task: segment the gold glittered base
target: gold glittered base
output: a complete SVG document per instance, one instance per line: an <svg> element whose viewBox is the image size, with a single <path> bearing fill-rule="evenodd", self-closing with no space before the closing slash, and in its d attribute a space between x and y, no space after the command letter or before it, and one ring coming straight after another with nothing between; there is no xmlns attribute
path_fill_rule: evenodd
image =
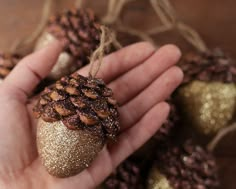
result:
<svg viewBox="0 0 236 189"><path fill-rule="evenodd" d="M172 185L171 187L166 177L162 174L160 172L156 167L153 167L150 172L148 179L148 184L147 189L173 189Z"/></svg>
<svg viewBox="0 0 236 189"><path fill-rule="evenodd" d="M219 82L208 82L210 83L199 81L194 81L178 89L177 94L177 99L180 106L181 110L184 114L183 115L184 119L188 120L188 127L193 126L201 133L205 135L213 135L217 133L220 129L226 127L233 118L235 112L236 102L236 88L235 84L227 84Z"/></svg>
<svg viewBox="0 0 236 189"><path fill-rule="evenodd" d="M38 123L37 132L37 144L39 155L42 161L42 163L50 174L57 177L67 177L72 176L79 173L89 166L103 147L104 142L100 136L96 136L85 130L69 130L61 121L49 123L44 121L40 118Z"/></svg>
<svg viewBox="0 0 236 189"><path fill-rule="evenodd" d="M57 63L56 63L48 77L51 79L56 80L57 80L66 75L73 73L77 68L77 67L73 61L72 57L66 52L62 52L59 57ZM47 32L44 32L38 40L35 47L35 50L37 50L41 49L56 40L56 38L51 34Z"/></svg>

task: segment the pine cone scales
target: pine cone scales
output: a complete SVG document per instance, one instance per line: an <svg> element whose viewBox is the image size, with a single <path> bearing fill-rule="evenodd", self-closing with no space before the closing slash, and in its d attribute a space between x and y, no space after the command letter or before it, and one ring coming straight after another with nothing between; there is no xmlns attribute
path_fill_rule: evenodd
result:
<svg viewBox="0 0 236 189"><path fill-rule="evenodd" d="M0 78L4 79L10 72L20 60L22 58L19 55L15 54L0 53Z"/></svg>
<svg viewBox="0 0 236 189"><path fill-rule="evenodd" d="M92 11L88 10L71 10L63 14L52 17L50 20L46 31L51 34L58 39L67 42L68 45L65 50L68 53L74 58L76 59L78 66L82 66L88 63L88 58L95 49L96 49L100 42L100 25L97 20Z"/></svg>
<svg viewBox="0 0 236 189"><path fill-rule="evenodd" d="M217 81L225 83L229 83L236 82L236 65L232 59L223 53L223 51L219 49L215 49L213 50L208 52L202 53L188 53L182 60L179 66L181 67L184 73L184 80L182 84L185 84L192 81L192 80L209 81Z"/></svg>
<svg viewBox="0 0 236 189"><path fill-rule="evenodd" d="M112 97L112 91L106 87L103 81L98 79L87 78L77 74L72 75L63 78L54 85L48 88L42 93L41 98L37 105L35 109L35 113L38 118L41 116L42 119L47 122L53 122L61 120L68 128L72 130L81 129L85 129L90 130L94 133L99 133L104 132L105 136L112 138L116 136L119 129L118 117L118 113L116 109L116 101Z"/></svg>
<svg viewBox="0 0 236 189"><path fill-rule="evenodd" d="M181 147L177 146L172 144L173 145L164 146L162 150L158 150L157 153L156 165L162 174L166 175L167 178L174 189L213 189L218 187L219 183L218 184L217 171L216 164L212 156L199 146L193 145L189 140Z"/></svg>
<svg viewBox="0 0 236 189"><path fill-rule="evenodd" d="M104 188L107 189L143 189L144 187L142 182L140 168L137 164L130 160L126 160L119 166L118 166L113 174L107 178L107 179L104 183Z"/></svg>

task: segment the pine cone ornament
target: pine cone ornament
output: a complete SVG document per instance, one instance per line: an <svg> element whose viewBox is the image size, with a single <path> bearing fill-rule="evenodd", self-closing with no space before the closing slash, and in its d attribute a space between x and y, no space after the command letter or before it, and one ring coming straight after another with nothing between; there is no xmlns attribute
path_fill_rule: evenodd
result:
<svg viewBox="0 0 236 189"><path fill-rule="evenodd" d="M194 145L191 141L186 141L183 146L179 146L171 143L163 145L163 146L158 148L155 162L151 170L150 175L148 181L148 189L214 189L218 187L217 169L215 160L211 155L198 145Z"/></svg>
<svg viewBox="0 0 236 189"><path fill-rule="evenodd" d="M100 37L101 33L100 29L100 25L96 18L91 10L79 10L70 10L64 13L55 16L51 18L45 30L42 35L39 39L37 43L35 48L36 50L41 48L56 40L56 39L64 42L67 44L64 51L60 55L58 61L54 67L49 77L54 80L56 80L66 75L73 73L77 69L89 63L88 57L90 57L91 53L96 49L100 42Z"/></svg>
<svg viewBox="0 0 236 189"><path fill-rule="evenodd" d="M0 53L0 81L2 81L11 71L20 60L21 58L21 56L17 54L4 53Z"/></svg>
<svg viewBox="0 0 236 189"><path fill-rule="evenodd" d="M118 166L112 175L107 178L103 185L103 188L106 189L143 189L144 187L144 185L142 181L140 166L132 160L129 159L125 161L119 166Z"/></svg>
<svg viewBox="0 0 236 189"><path fill-rule="evenodd" d="M183 116L188 123L188 125L193 125L200 134L207 136L214 136L220 129L225 127L233 121L236 104L236 88L235 84L236 80L236 63L228 57L220 49L216 49L210 52L198 54L197 53L187 54L182 61L180 65L185 74L184 81L181 86L177 91L176 101L181 108Z"/></svg>
<svg viewBox="0 0 236 189"><path fill-rule="evenodd" d="M37 143L39 155L41 158L43 164L49 173L57 177L68 177L76 174L87 168L101 150L108 139L115 139L115 138L119 131L119 127L117 105L116 101L112 97L112 90L106 87L104 82L100 79L88 77L84 77L76 73L69 76L64 77L53 85L45 89L41 95L39 100L34 110L35 115L39 120L37 130Z"/></svg>

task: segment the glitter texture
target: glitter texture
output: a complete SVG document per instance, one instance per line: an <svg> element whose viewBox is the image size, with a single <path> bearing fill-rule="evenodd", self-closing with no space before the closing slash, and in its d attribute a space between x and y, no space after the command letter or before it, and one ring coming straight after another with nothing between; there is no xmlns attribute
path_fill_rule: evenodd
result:
<svg viewBox="0 0 236 189"><path fill-rule="evenodd" d="M48 77L51 79L56 80L75 71L77 68L76 64L73 62L71 56L66 52L62 52L59 57L57 63L56 63ZM41 49L45 47L49 44L56 40L56 38L51 34L47 32L44 32L37 42L35 49L36 50Z"/></svg>
<svg viewBox="0 0 236 189"><path fill-rule="evenodd" d="M37 145L39 154L43 164L49 173L54 176L59 177L67 177L72 176L79 173L86 168L87 168L101 150L104 144L103 137L97 136L86 130L78 129L80 130L70 130L60 121L55 122L51 123L43 121L40 117L37 129Z"/></svg>
<svg viewBox="0 0 236 189"><path fill-rule="evenodd" d="M221 128L226 127L233 118L235 112L236 100L236 88L235 84L229 84L218 82L210 82L194 81L186 85L185 85L178 90L177 98L182 108L185 118L202 133L206 135L213 135L218 132Z"/></svg>
<svg viewBox="0 0 236 189"><path fill-rule="evenodd" d="M164 175L160 173L156 167L153 167L151 170L148 180L148 185L147 189L173 189L170 185L167 179Z"/></svg>

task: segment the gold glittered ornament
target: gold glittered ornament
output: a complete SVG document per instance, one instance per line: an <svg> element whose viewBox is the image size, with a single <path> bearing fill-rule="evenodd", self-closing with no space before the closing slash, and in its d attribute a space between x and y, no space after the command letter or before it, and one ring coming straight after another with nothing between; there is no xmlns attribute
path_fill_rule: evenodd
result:
<svg viewBox="0 0 236 189"><path fill-rule="evenodd" d="M53 85L45 89L42 93L34 110L35 115L39 120L37 128L37 143L39 155L42 161L42 163L50 174L57 177L68 177L79 173L90 165L90 163L94 160L105 144L108 139L114 139L119 131L118 113L116 101L112 97L112 93L111 89L107 88L104 82L100 79L88 77L84 77L76 73L72 74L72 75L64 77Z"/></svg>
<svg viewBox="0 0 236 189"><path fill-rule="evenodd" d="M73 73L77 68L78 66L74 63L73 59L70 54L65 51L59 55L57 62L53 68L48 76L49 79L56 80L62 77L63 76ZM56 38L51 34L47 32L44 32L40 37L37 42L35 49L36 50L38 50L45 47L49 44L56 40Z"/></svg>
<svg viewBox="0 0 236 189"><path fill-rule="evenodd" d="M85 10L79 9L77 10L70 10L61 14L51 17L47 26L42 34L39 38L36 44L35 49L36 50L40 49L46 46L52 42L56 40L61 41L66 44L64 51L60 55L57 62L51 72L48 78L53 80L57 80L64 76L72 73L76 70L89 63L89 59L88 58L91 54L98 46L100 42L100 37L101 33L100 29L100 25L96 18L91 10Z"/></svg>
<svg viewBox="0 0 236 189"><path fill-rule="evenodd" d="M147 189L174 189L169 183L168 179L164 176L166 175L161 174L157 167L153 167L151 170L148 178Z"/></svg>
<svg viewBox="0 0 236 189"><path fill-rule="evenodd" d="M179 65L185 74L183 84L176 90L176 101L182 114L183 120L186 120L186 126L190 127L192 126L197 129L198 133L207 137L213 136L221 129L229 125L234 119L236 103L236 65L234 61L227 56L219 48L211 51L202 53L190 53L185 56Z"/></svg>
<svg viewBox="0 0 236 189"><path fill-rule="evenodd" d="M46 122L40 119L37 129L37 143L38 151L41 157L42 163L50 174L57 177L66 177L71 176L78 173L87 168L103 147L104 143L102 135L98 136L94 136L91 132L84 130L70 130L60 121L54 122L52 123Z"/></svg>
<svg viewBox="0 0 236 189"><path fill-rule="evenodd" d="M212 82L194 81L185 85L178 89L177 96L178 103L181 105L183 113L188 120L188 122L192 124L200 133L207 135L213 135L217 133L221 129L227 126L229 122L233 120L234 112L235 114L236 100L236 88L235 84L227 84L219 82Z"/></svg>

